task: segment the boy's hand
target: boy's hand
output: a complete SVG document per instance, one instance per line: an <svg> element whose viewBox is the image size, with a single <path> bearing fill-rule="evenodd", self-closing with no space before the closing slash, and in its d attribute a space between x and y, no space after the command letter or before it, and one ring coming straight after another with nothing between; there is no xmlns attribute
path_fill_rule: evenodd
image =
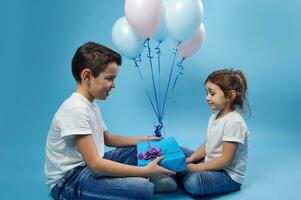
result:
<svg viewBox="0 0 301 200"><path fill-rule="evenodd" d="M161 140L162 138L163 137L159 137L151 135L152 136L147 136L147 139L145 140Z"/></svg>
<svg viewBox="0 0 301 200"><path fill-rule="evenodd" d="M146 172L149 177L154 178L160 176L162 176L162 174L167 175L168 175L168 176L173 174L175 175L176 173L172 171L162 167L157 164L164 158L162 157L157 157L156 159L151 162L146 166L145 165Z"/></svg>

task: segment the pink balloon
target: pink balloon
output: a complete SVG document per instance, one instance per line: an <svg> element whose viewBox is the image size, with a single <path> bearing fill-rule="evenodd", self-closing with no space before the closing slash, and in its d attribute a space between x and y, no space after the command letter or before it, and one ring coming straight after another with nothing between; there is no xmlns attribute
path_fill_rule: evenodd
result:
<svg viewBox="0 0 301 200"><path fill-rule="evenodd" d="M161 0L126 0L124 10L125 8L125 15L128 21L135 31L141 36L145 38L148 38L155 34L155 33L159 27L161 22L163 19L163 4Z"/></svg>
<svg viewBox="0 0 301 200"><path fill-rule="evenodd" d="M180 44L179 43L178 49L179 53L182 58L187 58L191 56L196 52L198 51L198 50L201 46L205 38L205 28L203 24L201 24L198 29L191 38L190 38L186 41Z"/></svg>

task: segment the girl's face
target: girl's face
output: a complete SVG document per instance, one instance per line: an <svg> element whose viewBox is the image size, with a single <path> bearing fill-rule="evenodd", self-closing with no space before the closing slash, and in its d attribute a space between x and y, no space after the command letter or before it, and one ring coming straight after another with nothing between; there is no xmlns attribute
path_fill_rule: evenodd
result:
<svg viewBox="0 0 301 200"><path fill-rule="evenodd" d="M205 84L206 94L207 92L206 98L208 105L211 110L218 110L222 111L223 110L229 106L229 98L226 98L223 92L218 85L215 84L209 81Z"/></svg>

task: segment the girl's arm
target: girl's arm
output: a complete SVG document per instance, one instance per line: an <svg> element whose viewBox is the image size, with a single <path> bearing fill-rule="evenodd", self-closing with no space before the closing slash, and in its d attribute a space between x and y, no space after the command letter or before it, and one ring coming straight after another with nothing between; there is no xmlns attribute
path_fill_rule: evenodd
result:
<svg viewBox="0 0 301 200"><path fill-rule="evenodd" d="M223 142L223 146L222 155L219 157L211 160L205 163L193 164L188 164L187 167L187 171L189 172L193 171L208 170L219 170L224 168L229 165L232 161L235 155L237 149L238 143L236 142Z"/></svg>
<svg viewBox="0 0 301 200"><path fill-rule="evenodd" d="M186 164L196 162L202 159L206 156L205 148L205 144L202 144L191 156L186 159L186 163L188 163Z"/></svg>
<svg viewBox="0 0 301 200"><path fill-rule="evenodd" d="M77 146L85 162L88 166L93 172L98 173L104 174L109 176L120 177L131 177L135 176L144 177L149 177L156 176L160 174L175 174L171 171L159 166L158 163L164 158L160 157L148 164L147 166L143 167L132 166L116 162L99 157L93 140L91 135L86 135L84 136L80 136L75 139L75 143Z"/></svg>
<svg viewBox="0 0 301 200"><path fill-rule="evenodd" d="M115 147L132 146L136 145L139 142L149 140L159 140L162 138L153 136L136 137L118 136L113 135L108 132L110 131L105 131L104 134L104 138L105 144L106 146Z"/></svg>

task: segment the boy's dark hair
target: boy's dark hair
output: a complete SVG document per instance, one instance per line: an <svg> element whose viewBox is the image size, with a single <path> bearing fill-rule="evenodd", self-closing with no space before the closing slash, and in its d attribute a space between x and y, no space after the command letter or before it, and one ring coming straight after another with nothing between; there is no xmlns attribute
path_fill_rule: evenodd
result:
<svg viewBox="0 0 301 200"><path fill-rule="evenodd" d="M120 54L107 47L97 43L91 42L87 42L78 48L72 60L72 73L76 81L80 83L81 81L81 72L85 69L90 69L94 77L97 77L100 73L104 71L109 63L115 63L120 66L122 62L122 59Z"/></svg>
<svg viewBox="0 0 301 200"><path fill-rule="evenodd" d="M241 109L241 110L245 110L245 109L247 105L247 109L250 113L248 114L251 114L251 110L246 96L247 92L247 83L246 78L244 74L241 70L225 69L221 69L223 70L218 70L211 73L207 78L205 82L205 84L209 81L219 86L220 88L223 92L226 97L229 97L229 94L231 90L235 90L236 92L236 97L233 101L231 106L233 109L237 107Z"/></svg>

